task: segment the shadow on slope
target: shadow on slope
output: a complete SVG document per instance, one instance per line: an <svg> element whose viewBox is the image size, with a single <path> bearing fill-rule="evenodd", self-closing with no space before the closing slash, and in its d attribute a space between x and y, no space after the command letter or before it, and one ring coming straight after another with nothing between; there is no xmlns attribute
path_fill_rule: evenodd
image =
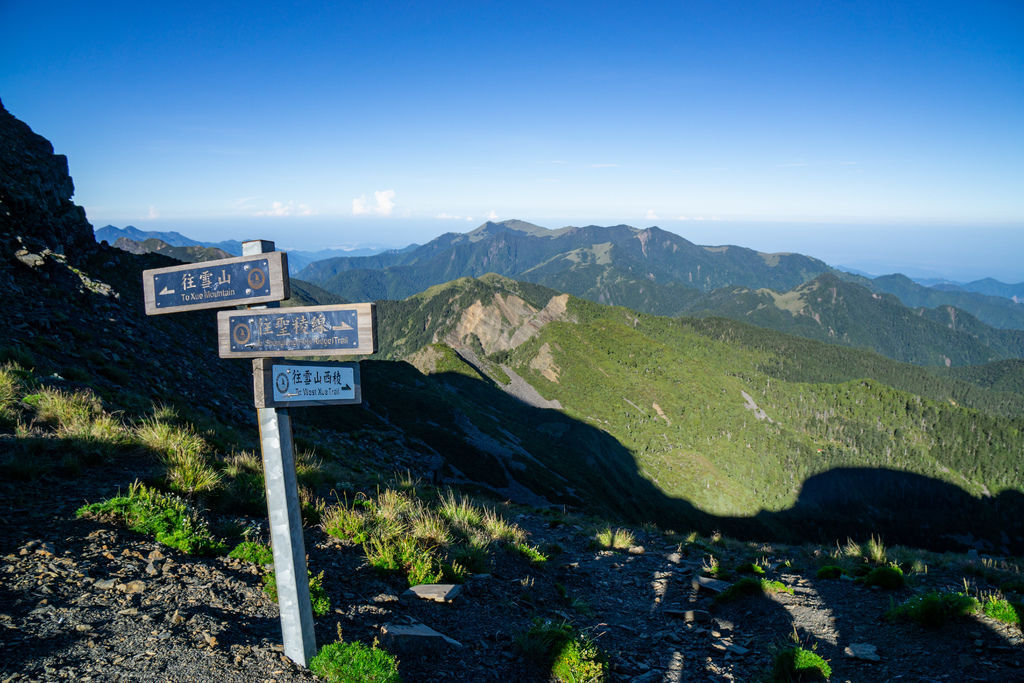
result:
<svg viewBox="0 0 1024 683"><path fill-rule="evenodd" d="M959 549L965 547L992 552L1020 554L1024 548L1024 494L1009 489L994 497L978 498L950 483L917 474L881 468L836 468L805 479L796 503L792 508L775 514L761 513L759 517L769 519L785 528L813 538L863 538L869 533L880 533L889 541L935 550Z"/></svg>
<svg viewBox="0 0 1024 683"><path fill-rule="evenodd" d="M361 365L363 406L296 410L296 422L351 432L365 429L369 439L374 427L391 426L404 432L407 446L430 457L436 483L477 486L513 501L536 506L570 506L621 518L632 523L654 522L663 528L723 532L740 538L825 542L883 534L887 541L942 551L969 548L1018 553L1024 549L1024 494L1009 490L995 497L978 499L955 485L920 475L877 468L838 468L806 479L797 502L791 509L742 517L717 516L700 510L688 501L670 497L640 473L634 454L599 426L572 418L559 411L533 407L505 393L489 380L460 371L425 375L406 362L363 361Z"/></svg>

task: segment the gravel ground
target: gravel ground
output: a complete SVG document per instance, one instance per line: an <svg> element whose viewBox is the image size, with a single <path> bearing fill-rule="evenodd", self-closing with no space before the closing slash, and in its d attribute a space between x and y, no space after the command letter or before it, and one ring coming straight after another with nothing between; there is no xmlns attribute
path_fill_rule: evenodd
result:
<svg viewBox="0 0 1024 683"><path fill-rule="evenodd" d="M307 548L312 572L323 571L333 610L316 621L317 643L333 642L339 627L345 639L372 642L386 625L424 624L458 642L439 645L383 640L399 654L401 673L406 681L545 681L549 675L523 657L514 640L538 617L567 620L592 637L609 656L613 681L759 680L770 667L773 653L796 637L830 661L834 681L1024 681L1021 630L984 617L973 617L933 631L880 619L886 608L911 596L911 589L890 593L848 581L818 580L806 549L765 546L754 550L769 562L769 575L795 590L716 606L711 591L693 589L705 551L672 543L657 535L641 536L632 553L592 550L584 527L511 508L504 513L530 532L533 544L556 544L564 550L539 567L509 553L497 552L491 573L471 579L449 605L402 596L406 587L399 578L380 575L366 564L359 548L307 528ZM261 589L263 568L233 559L190 557L128 530L73 517L80 503L114 494L119 475L112 469L84 480L44 479L32 483L0 484L0 669L3 680L287 681L316 678L282 656L277 608ZM913 590L962 587L963 571L938 565L916 579ZM843 653L852 644L875 645L880 661L853 658ZM724 565L752 550L732 542L716 549Z"/></svg>

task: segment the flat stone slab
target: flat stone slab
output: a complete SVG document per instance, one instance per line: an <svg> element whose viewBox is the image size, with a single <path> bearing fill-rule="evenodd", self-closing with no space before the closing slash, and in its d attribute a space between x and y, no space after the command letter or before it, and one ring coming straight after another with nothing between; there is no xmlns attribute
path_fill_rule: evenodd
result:
<svg viewBox="0 0 1024 683"><path fill-rule="evenodd" d="M721 593L730 587L731 583L717 579L701 576L694 576L692 583L693 590L707 590L716 593Z"/></svg>
<svg viewBox="0 0 1024 683"><path fill-rule="evenodd" d="M455 640L442 634L423 624L402 625L389 623L382 626L382 641L389 650L400 651L417 651L452 647L461 648L462 644Z"/></svg>
<svg viewBox="0 0 1024 683"><path fill-rule="evenodd" d="M418 598L443 603L450 603L462 592L462 585L452 584L421 584L411 587L402 594L402 598Z"/></svg>
<svg viewBox="0 0 1024 683"><path fill-rule="evenodd" d="M867 643L852 643L843 649L845 656L852 658L869 661L880 661L881 659L877 652L877 647Z"/></svg>

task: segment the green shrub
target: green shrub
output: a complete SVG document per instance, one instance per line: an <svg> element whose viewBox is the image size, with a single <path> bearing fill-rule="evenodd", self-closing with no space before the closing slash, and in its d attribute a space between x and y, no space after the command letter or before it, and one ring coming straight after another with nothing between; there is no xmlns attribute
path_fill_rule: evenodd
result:
<svg viewBox="0 0 1024 683"><path fill-rule="evenodd" d="M330 612L330 599L323 586L324 571L314 575L307 570L308 576L310 597L313 614L317 616L324 616ZM279 598L276 580L276 572L271 571L262 577L265 591L270 599L277 602Z"/></svg>
<svg viewBox="0 0 1024 683"><path fill-rule="evenodd" d="M760 596L770 592L784 592L792 594L794 590L777 581L760 578L747 577L739 580L721 593L715 598L715 602L724 603L751 596Z"/></svg>
<svg viewBox="0 0 1024 683"><path fill-rule="evenodd" d="M1020 625L1021 621L1021 614L1024 614L1024 604L1020 603L1014 603L1004 598L1000 597L991 596L984 601L983 611L987 616L1012 625Z"/></svg>
<svg viewBox="0 0 1024 683"><path fill-rule="evenodd" d="M124 524L134 531L152 536L160 543L180 550L186 553L211 555L223 552L225 545L211 535L207 523L180 497L163 493L137 482L131 485L127 496L120 496L104 501L83 506L76 513L78 517L97 519L110 518Z"/></svg>
<svg viewBox="0 0 1024 683"><path fill-rule="evenodd" d="M312 607L314 615L319 616L324 616L330 612L330 599L323 585L324 571L316 575L309 574L309 588Z"/></svg>
<svg viewBox="0 0 1024 683"><path fill-rule="evenodd" d="M548 561L548 557L542 553L539 549L524 542L525 543L520 543L514 544L513 548L521 555L527 559L532 564L542 564Z"/></svg>
<svg viewBox="0 0 1024 683"><path fill-rule="evenodd" d="M763 567L756 563L750 562L738 566L736 570L739 573L743 573L759 575L764 575L765 571Z"/></svg>
<svg viewBox="0 0 1024 683"><path fill-rule="evenodd" d="M401 680L398 670L398 661L394 656L379 648L376 641L369 647L355 640L354 642L338 642L325 645L309 664L310 670L316 675L333 683L397 683Z"/></svg>
<svg viewBox="0 0 1024 683"><path fill-rule="evenodd" d="M775 656L770 679L775 683L784 683L828 680L832 674L831 669L825 660L814 652L798 646L782 650Z"/></svg>
<svg viewBox="0 0 1024 683"><path fill-rule="evenodd" d="M872 586L877 586L886 590L897 590L904 587L906 582L902 570L897 566L891 565L873 568L862 580L865 585Z"/></svg>
<svg viewBox="0 0 1024 683"><path fill-rule="evenodd" d="M444 570L438 557L428 548L421 547L412 537L398 537L384 538L379 536L370 538L363 546L367 559L371 565L381 571L405 574L409 586L425 583L438 583L445 577Z"/></svg>
<svg viewBox="0 0 1024 683"><path fill-rule="evenodd" d="M925 594L913 597L904 604L894 607L885 613L885 618L892 620L906 620L913 621L927 628L936 628L940 627L952 619L959 618L975 613L980 609L980 603L974 598L963 593L931 591Z"/></svg>
<svg viewBox="0 0 1024 683"><path fill-rule="evenodd" d="M606 657L590 639L574 630L569 623L557 623L545 620L535 620L530 629L516 638L517 645L527 658L544 668L557 680L566 683L579 683L606 680L608 669Z"/></svg>
<svg viewBox="0 0 1024 683"><path fill-rule="evenodd" d="M229 554L229 557L260 565L267 565L273 563L273 554L271 548L261 543L252 541L244 541L236 545Z"/></svg>
<svg viewBox="0 0 1024 683"><path fill-rule="evenodd" d="M824 579L839 579L844 573L842 568L836 565L825 565L818 569L816 574L817 578Z"/></svg>

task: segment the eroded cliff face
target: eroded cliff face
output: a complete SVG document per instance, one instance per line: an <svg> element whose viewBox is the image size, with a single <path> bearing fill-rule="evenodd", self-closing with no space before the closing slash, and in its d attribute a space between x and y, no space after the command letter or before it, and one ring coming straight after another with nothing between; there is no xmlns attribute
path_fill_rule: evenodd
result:
<svg viewBox="0 0 1024 683"><path fill-rule="evenodd" d="M568 296L564 294L553 297L543 309L538 310L517 296L496 294L491 303L486 305L479 301L466 308L457 325L440 340L455 348L467 345L468 339L474 336L478 339L486 354L513 349L537 335L546 324L558 320L569 319L566 312Z"/></svg>
<svg viewBox="0 0 1024 683"><path fill-rule="evenodd" d="M93 250L95 246L92 227L87 221L84 209L72 202L74 187L66 156L55 154L51 143L15 117L0 103L0 241L7 250L37 253L47 249L58 254L75 255Z"/></svg>

